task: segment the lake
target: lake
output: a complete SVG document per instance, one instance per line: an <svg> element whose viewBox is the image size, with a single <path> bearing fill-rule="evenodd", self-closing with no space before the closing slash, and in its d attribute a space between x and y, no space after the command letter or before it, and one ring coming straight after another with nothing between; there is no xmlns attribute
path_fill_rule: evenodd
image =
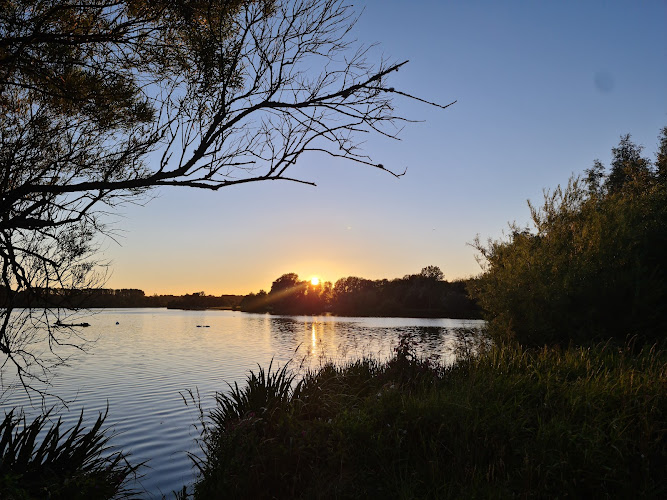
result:
<svg viewBox="0 0 667 500"><path fill-rule="evenodd" d="M97 338L88 353L75 354L67 366L58 368L52 381L50 392L68 402L69 410L61 408L59 413L67 423L74 423L83 407L86 421L92 421L109 406L109 414L105 424L114 428L113 446L128 453L133 463L148 461L137 488L144 490L142 498L160 498L193 482L194 472L186 452L197 453L198 411L194 405L185 405L183 395L189 390L200 393L202 406L206 411L214 406L213 394L236 382L241 385L249 371L268 364L273 358L274 366L291 362L295 369L315 368L326 360L341 361L368 356L384 358L390 355L401 333L414 333L421 354L439 356L442 362L452 361L453 331L458 328L480 328L484 322L479 320L396 318L362 318L323 316L275 316L227 311L189 311L158 309L106 309L94 311L82 320L92 325L82 331L88 339ZM4 410L23 405L28 414L37 412L23 391L14 391L6 395L1 405ZM46 406L56 405L57 399L47 398Z"/></svg>

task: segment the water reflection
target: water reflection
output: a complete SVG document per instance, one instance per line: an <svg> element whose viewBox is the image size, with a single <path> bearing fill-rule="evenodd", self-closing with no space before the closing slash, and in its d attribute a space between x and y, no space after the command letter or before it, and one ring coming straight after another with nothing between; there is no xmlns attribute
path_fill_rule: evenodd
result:
<svg viewBox="0 0 667 500"><path fill-rule="evenodd" d="M50 388L51 392L70 402L70 413L62 412L64 423L74 422L81 408L85 408L89 423L109 405L108 423L119 433L112 443L130 454L136 462L150 460L141 484L146 489L145 498L160 498L193 479L192 465L185 452L197 453L197 410L184 405L180 393L189 389L200 391L204 410L212 409L214 392L227 388L226 383L243 382L249 370L267 366L273 358L275 367L291 361L297 369L313 368L328 360L337 362L367 356L385 358L391 354L400 334L408 334L416 338L419 354L440 357L444 362L452 358L449 348L455 329L463 326L480 327L483 322L434 319L394 318L344 318L328 316L276 316L225 311L183 311L149 309L103 310L86 319L91 325L88 333L99 339L94 345L90 354L78 355L71 365L60 368ZM1 409L25 405L28 412L33 412L25 394L19 391L9 395ZM47 407L57 401L51 399L46 401ZM196 327L210 324L209 329Z"/></svg>
<svg viewBox="0 0 667 500"><path fill-rule="evenodd" d="M293 353L291 359L301 366L311 366L329 361L340 363L350 359L369 356L384 359L391 355L400 335L408 335L413 341L419 355L446 363L453 362L453 343L455 339L455 332L462 327L475 329L483 322L438 319L380 318L346 318L327 316L266 316L273 344L280 346L292 345Z"/></svg>
<svg viewBox="0 0 667 500"><path fill-rule="evenodd" d="M316 331L315 323L311 323L311 347L309 351L309 355L312 356L316 354L317 349L317 345L318 339ZM321 338L320 341L321 343Z"/></svg>

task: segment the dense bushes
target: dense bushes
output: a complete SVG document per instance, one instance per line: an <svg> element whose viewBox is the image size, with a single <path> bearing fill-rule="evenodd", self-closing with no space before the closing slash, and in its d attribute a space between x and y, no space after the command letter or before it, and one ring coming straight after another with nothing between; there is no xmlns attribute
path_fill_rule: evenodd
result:
<svg viewBox="0 0 667 500"><path fill-rule="evenodd" d="M664 480L667 444L664 431L667 418L665 352L648 349L617 349L604 344L593 348L550 349L527 351L520 348L495 347L482 356L464 358L452 367L444 367L416 358L406 342L394 358L384 363L366 359L340 367L327 365L298 384L285 384L291 377L283 371L272 376L251 374L248 386L218 398L214 427L209 427L203 443L205 457L195 489L195 498L398 498L621 497L664 498L667 492Z"/></svg>
<svg viewBox="0 0 667 500"><path fill-rule="evenodd" d="M614 153L611 172L606 176L599 161L585 179L573 178L567 186L546 194L542 207L531 206L533 228L512 227L508 238L503 241L491 241L485 245L477 241L475 245L485 261L485 273L470 287L490 320L490 333L499 341L515 340L524 345L583 343L611 337L623 339L632 334L650 342L663 339L667 328L667 192L660 151L655 169L639 154L641 150L625 136ZM661 152L667 152L667 127L663 132Z"/></svg>

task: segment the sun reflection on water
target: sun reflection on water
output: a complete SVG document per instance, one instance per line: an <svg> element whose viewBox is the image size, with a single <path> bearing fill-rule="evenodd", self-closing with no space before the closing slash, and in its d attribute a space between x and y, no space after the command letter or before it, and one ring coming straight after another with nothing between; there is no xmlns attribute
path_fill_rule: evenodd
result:
<svg viewBox="0 0 667 500"><path fill-rule="evenodd" d="M291 361L298 372L316 368L327 362L340 363L366 356L385 358L390 355L399 335L411 332L419 344L420 352L444 354L453 329L468 325L481 327L483 322L405 318L348 318L328 316L273 316L266 314L249 314L232 311L191 311L144 309L99 310L87 320L91 325L88 335L98 339L91 354L73 358L70 366L63 366L50 389L71 403L71 412L63 415L64 423L75 423L82 407L86 409L86 419L109 409L108 421L119 433L113 443L123 450L130 450L136 462L150 459L150 469L146 469L142 484L149 498L161 498L161 491L175 490L193 479L192 464L186 452L198 453L192 425L198 418L195 408L183 404L182 391L191 389L200 394L204 412L212 409L215 401L213 393L227 390L227 383L244 383L249 371L270 365L281 366ZM29 405L21 392L6 396L6 407ZM211 325L203 329L197 325Z"/></svg>
<svg viewBox="0 0 667 500"><path fill-rule="evenodd" d="M315 322L312 323L311 334L311 355L315 355L317 348L317 338L316 327Z"/></svg>

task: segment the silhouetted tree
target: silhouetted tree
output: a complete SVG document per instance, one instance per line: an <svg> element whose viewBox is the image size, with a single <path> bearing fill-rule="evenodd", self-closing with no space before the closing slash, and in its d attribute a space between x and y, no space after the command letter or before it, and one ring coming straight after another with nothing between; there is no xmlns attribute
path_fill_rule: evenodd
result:
<svg viewBox="0 0 667 500"><path fill-rule="evenodd" d="M596 158L592 167L584 171L586 175L585 180L590 195L601 195L603 190L604 185L603 181L606 178L604 165Z"/></svg>
<svg viewBox="0 0 667 500"><path fill-rule="evenodd" d="M659 182L665 186L667 186L667 126L661 130L661 134L659 137L659 145L656 157L656 174Z"/></svg>
<svg viewBox="0 0 667 500"><path fill-rule="evenodd" d="M384 166L369 159L359 148L359 138L371 131L394 137L393 125L404 120L394 112L393 96L412 96L387 84L388 77L406 63L368 62L366 48L357 45L348 35L355 20L351 7L339 0L212 0L40 1L18 0L0 3L0 247L3 263L1 281L7 290L0 314L0 350L23 378L33 376L46 365L31 353L27 340L46 335L52 347L67 341L68 333L50 327L63 313L62 309L42 312L14 310L21 318L12 317L15 296L29 290L34 294L56 287L73 290L93 287L105 279L97 270L95 236L106 230L101 214L110 207L133 200L155 186L183 186L212 190L243 183L273 180L309 181L290 177L288 170L304 152L316 151L387 171Z"/></svg>
<svg viewBox="0 0 667 500"><path fill-rule="evenodd" d="M436 281L440 281L444 280L444 274L438 266L429 265L423 268L420 273L421 276L427 279Z"/></svg>
<svg viewBox="0 0 667 500"><path fill-rule="evenodd" d="M335 284L333 291L334 310L339 313L350 315L363 315L368 313L365 311L374 311L378 303L378 299L373 281L357 277L346 277L338 280Z"/></svg>
<svg viewBox="0 0 667 500"><path fill-rule="evenodd" d="M606 187L611 193L620 191L633 179L650 177L650 161L641 156L642 147L632 143L630 133L622 136L618 146L612 149L613 158L611 164L611 170L606 181Z"/></svg>
<svg viewBox="0 0 667 500"><path fill-rule="evenodd" d="M579 178L572 178L566 187L546 193L542 206L536 207L531 204L532 226L531 230L512 226L508 239L475 244L486 272L471 285L490 321L491 331L497 341L515 341L527 345L582 343L634 335L651 342L663 339L667 321L667 265L664 257L667 253L667 189L657 181L649 161L640 156L641 148L633 144L627 134L613 151L614 159L611 172L605 180L606 190L590 189L590 175L587 190Z"/></svg>
<svg viewBox="0 0 667 500"><path fill-rule="evenodd" d="M270 311L283 314L287 314L298 313L300 308L303 308L307 285L305 281L300 280L296 273L287 273L275 280L267 297L267 305Z"/></svg>
<svg viewBox="0 0 667 500"><path fill-rule="evenodd" d="M299 280L299 276L295 273L286 273L281 276L273 282L269 293L278 293L287 290L291 290L300 287L301 281Z"/></svg>

